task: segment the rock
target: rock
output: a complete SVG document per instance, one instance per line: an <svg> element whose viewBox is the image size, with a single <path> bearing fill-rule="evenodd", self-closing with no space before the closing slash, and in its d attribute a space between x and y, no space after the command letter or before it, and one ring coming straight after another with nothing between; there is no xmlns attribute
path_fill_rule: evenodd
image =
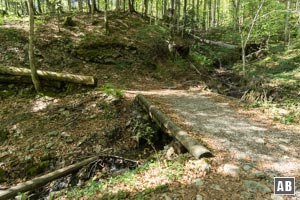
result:
<svg viewBox="0 0 300 200"><path fill-rule="evenodd" d="M74 142L74 140L70 137L66 139L65 142L69 144Z"/></svg>
<svg viewBox="0 0 300 200"><path fill-rule="evenodd" d="M172 198L165 194L164 193L165 200L172 200Z"/></svg>
<svg viewBox="0 0 300 200"><path fill-rule="evenodd" d="M88 138L89 137L85 136L83 137L78 141L77 146L80 146L88 140Z"/></svg>
<svg viewBox="0 0 300 200"><path fill-rule="evenodd" d="M274 200L283 200L285 199L281 196L273 194L271 194L271 199Z"/></svg>
<svg viewBox="0 0 300 200"><path fill-rule="evenodd" d="M240 171L240 167L232 164L225 164L223 168L224 173L228 175L235 176L235 177L239 175Z"/></svg>
<svg viewBox="0 0 300 200"><path fill-rule="evenodd" d="M93 119L97 118L97 115L95 114L92 115L87 118L89 119Z"/></svg>
<svg viewBox="0 0 300 200"><path fill-rule="evenodd" d="M196 200L203 200L203 199L202 195L198 194L196 196Z"/></svg>
<svg viewBox="0 0 300 200"><path fill-rule="evenodd" d="M49 135L47 136L54 137L55 137L59 134L58 131L51 131L47 133Z"/></svg>
<svg viewBox="0 0 300 200"><path fill-rule="evenodd" d="M259 193L257 192L264 194L270 193L272 192L271 189L264 184L262 183L250 180L244 180L243 182L244 186L248 192Z"/></svg>
<svg viewBox="0 0 300 200"><path fill-rule="evenodd" d="M261 144L266 144L265 140L262 138L257 138L256 140L255 138L255 142Z"/></svg>
<svg viewBox="0 0 300 200"><path fill-rule="evenodd" d="M255 177L261 179L262 179L266 178L266 174L264 172L260 171L256 171L254 174Z"/></svg>
<svg viewBox="0 0 300 200"><path fill-rule="evenodd" d="M167 160L172 160L173 157L174 159L175 154L176 156L175 151L173 147L170 147L167 151L165 157Z"/></svg>
<svg viewBox="0 0 300 200"><path fill-rule="evenodd" d="M240 196L244 199L254 199L254 195L248 192L242 191L244 192L241 192Z"/></svg>
<svg viewBox="0 0 300 200"><path fill-rule="evenodd" d="M209 172L211 170L211 166L206 159L202 158L202 159L194 161L195 166L198 168L199 168L200 171L204 171Z"/></svg>
<svg viewBox="0 0 300 200"><path fill-rule="evenodd" d="M61 137L68 138L72 136L66 132L62 132L61 135Z"/></svg>
<svg viewBox="0 0 300 200"><path fill-rule="evenodd" d="M211 184L211 188L216 190L220 191L224 190L217 184L213 184L212 186Z"/></svg>
<svg viewBox="0 0 300 200"><path fill-rule="evenodd" d="M51 149L53 147L54 143L52 142L48 142L50 143L47 143L46 147L47 149Z"/></svg>
<svg viewBox="0 0 300 200"><path fill-rule="evenodd" d="M202 187L204 185L204 181L201 179L196 179L193 184L198 188Z"/></svg>
<svg viewBox="0 0 300 200"><path fill-rule="evenodd" d="M279 148L283 150L284 151L288 152L290 149L288 146L281 144L279 144Z"/></svg>
<svg viewBox="0 0 300 200"><path fill-rule="evenodd" d="M247 171L248 171L253 168L251 165L245 164L243 167L244 170Z"/></svg>

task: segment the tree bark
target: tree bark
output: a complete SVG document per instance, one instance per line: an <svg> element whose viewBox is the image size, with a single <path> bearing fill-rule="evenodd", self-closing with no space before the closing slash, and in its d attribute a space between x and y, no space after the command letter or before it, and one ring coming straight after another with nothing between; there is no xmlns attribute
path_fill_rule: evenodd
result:
<svg viewBox="0 0 300 200"><path fill-rule="evenodd" d="M290 33L289 26L290 12L291 0L286 0L286 10L287 10L285 18L285 22L284 37L284 41L287 46L289 43L289 37Z"/></svg>
<svg viewBox="0 0 300 200"><path fill-rule="evenodd" d="M98 156L94 156L96 157L89 158L80 162L55 171L45 175L35 178L24 183L21 183L6 190L2 191L0 191L0 200L5 200L13 197L17 195L20 193L35 189L44 185L48 183L49 182L69 174L77 170L78 170L84 166L89 164L94 161L98 159Z"/></svg>
<svg viewBox="0 0 300 200"><path fill-rule="evenodd" d="M204 39L201 38L195 35L191 34L189 34L191 37L198 41L209 45L213 45L218 46L223 48L232 49L238 49L238 46L224 43L219 41L212 41Z"/></svg>
<svg viewBox="0 0 300 200"><path fill-rule="evenodd" d="M33 5L33 0L29 0L29 5L30 23L29 41L29 60L31 72L31 77L36 91L39 92L41 89L39 79L37 73L37 72L34 61L34 22Z"/></svg>
<svg viewBox="0 0 300 200"><path fill-rule="evenodd" d="M37 70L37 74L41 79L48 80L53 80L67 82L82 84L87 85L92 85L92 86L96 85L96 81L94 77L90 76L74 75L75 74L60 73L47 71ZM0 66L0 74L4 74L20 76L31 76L31 70L24 68L8 67Z"/></svg>

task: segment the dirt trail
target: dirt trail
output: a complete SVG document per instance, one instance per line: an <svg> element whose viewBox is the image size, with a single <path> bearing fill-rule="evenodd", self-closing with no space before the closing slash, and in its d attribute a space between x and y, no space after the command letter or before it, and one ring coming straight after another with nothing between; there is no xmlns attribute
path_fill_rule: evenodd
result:
<svg viewBox="0 0 300 200"><path fill-rule="evenodd" d="M145 94L172 118L201 139L213 152L216 157L212 159L214 163L213 167L219 178L230 177L236 177L235 182L244 183L243 189L245 190L243 198L248 199L251 189L242 181L249 180L253 180L257 184L261 183L271 189L264 191L258 191L268 196L273 193L273 177L280 176L287 176L296 177L296 195L290 199L300 199L300 135L297 130L283 129L279 129L266 124L264 121L258 122L251 119L237 112L236 108L231 107L230 100L225 98L218 98L217 96L203 93L192 93L181 91L173 91L167 90L158 92L146 92ZM214 180L214 182L219 184L223 180ZM276 199L273 194L271 199Z"/></svg>

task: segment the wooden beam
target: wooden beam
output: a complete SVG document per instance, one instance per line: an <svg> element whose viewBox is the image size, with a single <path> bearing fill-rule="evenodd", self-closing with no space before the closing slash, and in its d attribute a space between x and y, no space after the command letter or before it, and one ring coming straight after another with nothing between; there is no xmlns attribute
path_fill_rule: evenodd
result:
<svg viewBox="0 0 300 200"><path fill-rule="evenodd" d="M46 184L51 181L69 174L77 170L78 170L84 166L89 164L94 161L98 159L98 155L93 157L89 158L82 161L66 167L55 171L45 175L35 178L24 183L21 183L6 190L0 191L0 200L6 200L15 196L19 194L17 193L29 191L42 186Z"/></svg>
<svg viewBox="0 0 300 200"><path fill-rule="evenodd" d="M164 114L157 108L148 101L143 95L139 94L136 96L136 100L143 108L143 109L147 111L150 116L157 124L157 125L170 135L178 140L193 156L197 159L204 157L211 157L212 155L213 154L196 139L190 136L187 132L183 130L172 121Z"/></svg>

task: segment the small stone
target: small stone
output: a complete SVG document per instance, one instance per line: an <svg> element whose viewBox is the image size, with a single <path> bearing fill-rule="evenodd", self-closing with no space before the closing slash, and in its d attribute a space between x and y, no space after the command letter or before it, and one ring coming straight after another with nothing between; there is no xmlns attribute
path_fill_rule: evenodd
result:
<svg viewBox="0 0 300 200"><path fill-rule="evenodd" d="M254 141L257 143L261 144L265 144L266 143L264 139L262 138L258 138Z"/></svg>
<svg viewBox="0 0 300 200"><path fill-rule="evenodd" d="M202 187L204 185L204 181L201 179L197 179L194 181L194 185L198 188Z"/></svg>
<svg viewBox="0 0 300 200"><path fill-rule="evenodd" d="M222 189L219 185L215 184L211 185L211 188L219 191L222 191Z"/></svg>
<svg viewBox="0 0 300 200"><path fill-rule="evenodd" d="M225 174L235 176L235 177L239 175L240 171L240 167L232 164L225 164L223 168Z"/></svg>
<svg viewBox="0 0 300 200"><path fill-rule="evenodd" d="M289 151L291 149L289 147L281 144L279 144L279 148L283 150L284 151Z"/></svg>
<svg viewBox="0 0 300 200"><path fill-rule="evenodd" d="M253 196L254 195L245 191L242 191L244 192L240 192L242 193L240 194L242 198L247 199L254 199Z"/></svg>
<svg viewBox="0 0 300 200"><path fill-rule="evenodd" d="M264 194L270 193L272 192L271 189L264 184L262 183L250 180L244 180L243 182L245 187L248 192L259 193L257 192Z"/></svg>
<svg viewBox="0 0 300 200"><path fill-rule="evenodd" d="M61 137L67 138L70 137L70 136L71 135L66 132L62 132L61 135Z"/></svg>
<svg viewBox="0 0 300 200"><path fill-rule="evenodd" d="M95 114L92 115L87 118L89 119L93 119L97 118L97 115Z"/></svg>
<svg viewBox="0 0 300 200"><path fill-rule="evenodd" d="M285 199L281 196L273 194L271 194L271 199L274 200L283 200Z"/></svg>
<svg viewBox="0 0 300 200"><path fill-rule="evenodd" d="M196 196L196 200L203 200L203 199L202 195L198 194Z"/></svg>
<svg viewBox="0 0 300 200"><path fill-rule="evenodd" d="M254 176L257 178L263 179L266 178L266 174L265 173L261 171L258 171L254 173Z"/></svg>
<svg viewBox="0 0 300 200"><path fill-rule="evenodd" d="M47 136L53 137L57 136L59 134L58 131L51 131L47 133L49 135Z"/></svg>
<svg viewBox="0 0 300 200"><path fill-rule="evenodd" d="M73 143L74 140L71 138L67 138L65 142L69 144L72 143Z"/></svg>
<svg viewBox="0 0 300 200"><path fill-rule="evenodd" d="M172 200L172 198L165 194L164 193L165 200Z"/></svg>
<svg viewBox="0 0 300 200"><path fill-rule="evenodd" d="M48 143L47 143L46 147L47 149L51 149L51 147L55 144L51 142L50 142Z"/></svg>
<svg viewBox="0 0 300 200"><path fill-rule="evenodd" d="M211 170L211 166L206 159L202 159L194 161L195 166L199 168L200 171L205 171L209 172Z"/></svg>
<svg viewBox="0 0 300 200"><path fill-rule="evenodd" d="M250 171L248 170L252 169L252 166L247 164L243 166L243 169L246 171Z"/></svg>

